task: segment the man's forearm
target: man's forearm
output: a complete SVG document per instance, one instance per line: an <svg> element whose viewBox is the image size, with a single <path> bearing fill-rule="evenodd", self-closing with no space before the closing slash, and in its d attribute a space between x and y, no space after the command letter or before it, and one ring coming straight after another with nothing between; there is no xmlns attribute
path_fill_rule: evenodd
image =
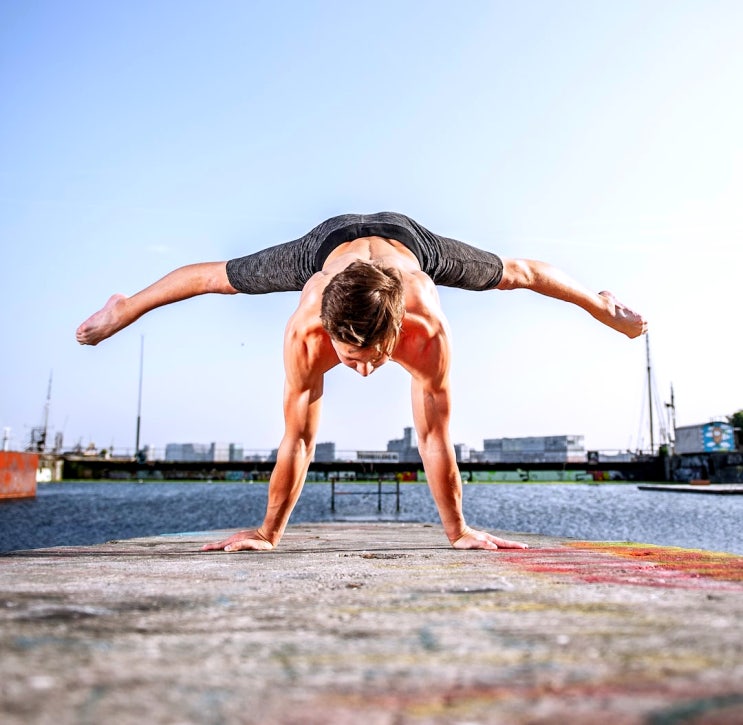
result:
<svg viewBox="0 0 743 725"><path fill-rule="evenodd" d="M272 473L269 485L267 509L260 531L273 545L277 545L283 534L289 520L292 511L300 495L312 456L313 446L307 446L300 441L289 441L283 440L278 452L277 461Z"/></svg>
<svg viewBox="0 0 743 725"><path fill-rule="evenodd" d="M445 533L452 543L463 534L466 526L462 508L462 489L460 477L453 448L445 445L433 446L420 445L420 452L429 487L438 511Z"/></svg>

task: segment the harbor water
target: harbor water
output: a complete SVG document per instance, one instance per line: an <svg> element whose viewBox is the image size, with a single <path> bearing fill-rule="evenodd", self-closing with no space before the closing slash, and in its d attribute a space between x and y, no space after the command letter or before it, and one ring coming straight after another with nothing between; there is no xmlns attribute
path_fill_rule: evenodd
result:
<svg viewBox="0 0 743 725"><path fill-rule="evenodd" d="M464 509L469 525L494 530L531 533L597 541L628 541L743 554L743 496L700 494L639 490L635 484L470 484L464 486ZM0 552L54 546L95 544L111 540L168 533L254 527L261 523L267 499L267 483L176 483L66 482L39 485L36 499L0 501ZM395 495L382 496L382 512L377 509L376 483L365 486L370 495L337 496L335 512L331 511L331 493L329 483L307 483L289 523L360 520L376 520L438 523L438 516L425 483L402 483L399 512L395 511ZM344 490L361 490L362 484L344 484Z"/></svg>

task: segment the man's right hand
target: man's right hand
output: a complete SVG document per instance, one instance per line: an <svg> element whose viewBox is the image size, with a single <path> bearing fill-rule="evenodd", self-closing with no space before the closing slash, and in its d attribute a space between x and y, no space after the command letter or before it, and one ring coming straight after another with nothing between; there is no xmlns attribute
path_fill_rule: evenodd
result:
<svg viewBox="0 0 743 725"><path fill-rule="evenodd" d="M252 529L237 532L231 536L224 540L207 544L202 547L201 551L209 551L222 550L226 552L236 552L246 550L258 550L262 551L274 549L274 545L263 536L259 529Z"/></svg>
<svg viewBox="0 0 743 725"><path fill-rule="evenodd" d="M451 542L452 546L457 549L483 549L487 550L510 549L527 549L528 545L520 542L500 538L493 535L488 532L474 529L467 526L464 532L458 538Z"/></svg>

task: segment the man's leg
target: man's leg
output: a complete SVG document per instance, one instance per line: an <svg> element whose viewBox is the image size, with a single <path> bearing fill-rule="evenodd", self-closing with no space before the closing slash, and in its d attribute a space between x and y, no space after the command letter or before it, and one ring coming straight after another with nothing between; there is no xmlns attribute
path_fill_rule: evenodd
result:
<svg viewBox="0 0 743 725"><path fill-rule="evenodd" d="M502 290L527 289L551 297L578 305L604 324L632 338L639 336L647 331L647 321L639 314L619 302L610 292L604 291L595 293L580 284L558 269L546 263L533 260L519 259L504 259L503 275L496 289Z"/></svg>
<svg viewBox="0 0 743 725"><path fill-rule="evenodd" d="M145 313L158 307L206 293L236 294L237 292L228 281L225 262L212 262L189 265L175 270L143 290L130 297L120 294L112 295L102 309L95 313L79 326L76 333L76 338L80 344L95 345L104 340L135 321Z"/></svg>

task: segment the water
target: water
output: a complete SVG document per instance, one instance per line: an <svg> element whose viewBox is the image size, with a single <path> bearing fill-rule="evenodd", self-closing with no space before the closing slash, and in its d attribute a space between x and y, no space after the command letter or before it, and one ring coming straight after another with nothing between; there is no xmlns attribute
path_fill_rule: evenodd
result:
<svg viewBox="0 0 743 725"><path fill-rule="evenodd" d="M586 485L473 484L464 486L464 510L469 524L477 527L603 541L632 541L743 554L743 496L731 496L639 491L635 485L617 484ZM108 483L68 482L39 485L36 500L0 501L0 552L63 545L85 545L125 538L178 532L255 527L261 523L267 499L267 483ZM335 515L330 510L330 485L325 483L307 483L289 523L333 521L357 517L377 518L376 484L370 487L371 495L337 497ZM426 484L402 484L399 515L394 509L395 496L382 496L382 519L438 523L438 517Z"/></svg>

